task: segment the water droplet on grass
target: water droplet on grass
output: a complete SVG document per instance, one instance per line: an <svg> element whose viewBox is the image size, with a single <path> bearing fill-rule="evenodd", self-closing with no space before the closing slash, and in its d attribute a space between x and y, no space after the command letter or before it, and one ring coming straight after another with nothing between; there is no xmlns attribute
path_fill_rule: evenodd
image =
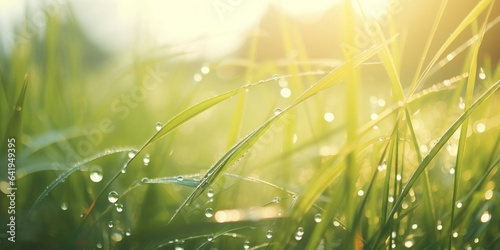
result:
<svg viewBox="0 0 500 250"><path fill-rule="evenodd" d="M116 203L115 205L117 213L118 212L122 212L123 210L123 205L119 203Z"/></svg>
<svg viewBox="0 0 500 250"><path fill-rule="evenodd" d="M280 91L280 95L285 98L287 98L291 96L291 90L288 88L282 88Z"/></svg>
<svg viewBox="0 0 500 250"><path fill-rule="evenodd" d="M208 197L210 198L214 196L214 192L213 189L208 189L207 194Z"/></svg>
<svg viewBox="0 0 500 250"><path fill-rule="evenodd" d="M205 215L208 219L209 218L213 217L213 209L211 208L207 208L205 211Z"/></svg>
<svg viewBox="0 0 500 250"><path fill-rule="evenodd" d="M362 190L358 190L357 194L359 195L357 196L363 196L364 195L364 191Z"/></svg>
<svg viewBox="0 0 500 250"><path fill-rule="evenodd" d="M200 82L203 78L203 76L201 74L197 73L195 74L194 74L193 78L196 82Z"/></svg>
<svg viewBox="0 0 500 250"><path fill-rule="evenodd" d="M272 232L272 230L268 230L266 233L266 237L269 239L271 239L273 235Z"/></svg>
<svg viewBox="0 0 500 250"><path fill-rule="evenodd" d="M314 220L316 223L320 223L322 220L322 215L319 213L318 213L314 216Z"/></svg>
<svg viewBox="0 0 500 250"><path fill-rule="evenodd" d="M147 166L148 166L148 165L150 162L150 158L149 154L146 154L143 159L144 165Z"/></svg>
<svg viewBox="0 0 500 250"><path fill-rule="evenodd" d="M213 241L214 239L213 235L209 235L207 238L208 241Z"/></svg>
<svg viewBox="0 0 500 250"><path fill-rule="evenodd" d="M279 115L282 111L282 109L281 108L277 108L274 110L274 114L277 115Z"/></svg>
<svg viewBox="0 0 500 250"><path fill-rule="evenodd" d="M296 234L300 236L304 235L304 228L302 227L298 227Z"/></svg>
<svg viewBox="0 0 500 250"><path fill-rule="evenodd" d="M452 234L453 238L457 238L458 236L458 232L455 232Z"/></svg>
<svg viewBox="0 0 500 250"><path fill-rule="evenodd" d="M103 178L102 172L102 168L99 166L96 165L91 168L89 178L90 176L91 181L96 183L101 181Z"/></svg>
<svg viewBox="0 0 500 250"><path fill-rule="evenodd" d="M280 197L275 197L273 200L274 203L279 203L280 201Z"/></svg>
<svg viewBox="0 0 500 250"><path fill-rule="evenodd" d="M108 197L108 201L111 203L115 203L117 202L119 197L117 192L115 191L111 191L110 193L109 191Z"/></svg>
<svg viewBox="0 0 500 250"><path fill-rule="evenodd" d="M183 176L178 176L177 179L177 181L183 181Z"/></svg>
<svg viewBox="0 0 500 250"><path fill-rule="evenodd" d="M162 129L162 125L159 121L158 124L157 122L155 127L157 131L160 131Z"/></svg>
<svg viewBox="0 0 500 250"><path fill-rule="evenodd" d="M482 223L486 223L486 222L490 221L491 218L491 214L487 211L485 211L481 216L480 220Z"/></svg>
<svg viewBox="0 0 500 250"><path fill-rule="evenodd" d="M245 249L249 249L250 247L250 243L247 239L243 244L243 248Z"/></svg>
<svg viewBox="0 0 500 250"><path fill-rule="evenodd" d="M329 112L328 112L324 114L324 120L328 122L332 122L334 120L334 116L333 113Z"/></svg>
<svg viewBox="0 0 500 250"><path fill-rule="evenodd" d="M68 209L68 203L66 202L62 202L61 204L61 208L64 212L65 211Z"/></svg>
<svg viewBox="0 0 500 250"><path fill-rule="evenodd" d="M200 71L201 71L202 74L208 74L210 72L210 68L206 65L205 65L203 66L202 66Z"/></svg>
<svg viewBox="0 0 500 250"><path fill-rule="evenodd" d="M136 152L132 150L128 152L128 156L131 160L136 154Z"/></svg>
<svg viewBox="0 0 500 250"><path fill-rule="evenodd" d="M275 81L278 81L279 77L276 73L275 75L274 73L273 78Z"/></svg>
<svg viewBox="0 0 500 250"><path fill-rule="evenodd" d="M112 221L111 220L108 224L109 229L110 228L113 228L114 226L114 222Z"/></svg>
<svg viewBox="0 0 500 250"><path fill-rule="evenodd" d="M116 230L112 233L111 238L114 242L119 242L123 239L123 235L121 230Z"/></svg>
<svg viewBox="0 0 500 250"><path fill-rule="evenodd" d="M127 229L125 233L126 236L130 236L131 234L131 230L129 229Z"/></svg>
<svg viewBox="0 0 500 250"><path fill-rule="evenodd" d="M485 75L484 70L481 66L480 70L479 77L482 81L483 80L486 78L486 73Z"/></svg>
<svg viewBox="0 0 500 250"><path fill-rule="evenodd" d="M145 177L141 179L141 183L146 183L150 180L146 177Z"/></svg>

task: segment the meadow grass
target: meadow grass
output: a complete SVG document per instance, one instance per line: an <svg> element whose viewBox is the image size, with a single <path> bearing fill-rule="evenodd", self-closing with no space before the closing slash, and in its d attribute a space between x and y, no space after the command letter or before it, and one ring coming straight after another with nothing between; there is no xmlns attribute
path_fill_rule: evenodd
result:
<svg viewBox="0 0 500 250"><path fill-rule="evenodd" d="M17 40L10 54L0 54L1 105L2 161L7 162L7 138L17 138L16 244L0 236L2 249L318 249L500 249L498 177L500 130L499 102L500 62L482 53L481 46L492 34L487 32L500 21L493 16L495 0L479 0L452 28L449 36L438 35L450 3L445 0L435 12L432 26L422 28L428 31L419 60L409 63L404 60L407 52L405 30L393 21L386 26L372 21L356 3L345 0L341 40L345 50L342 58L321 60L308 55L308 46L291 19L281 12L277 17L280 47L287 60L265 60L259 57L263 39L257 31L249 35L247 49L238 62L189 61L168 46L130 55L105 55L87 40L69 5L58 15L48 15L44 31L29 39ZM355 26L367 28L371 45L367 48L356 46ZM8 224L8 199L2 198L0 223ZM0 180L2 195L8 194L7 171L1 171ZM221 72L239 73L230 80L221 79Z"/></svg>

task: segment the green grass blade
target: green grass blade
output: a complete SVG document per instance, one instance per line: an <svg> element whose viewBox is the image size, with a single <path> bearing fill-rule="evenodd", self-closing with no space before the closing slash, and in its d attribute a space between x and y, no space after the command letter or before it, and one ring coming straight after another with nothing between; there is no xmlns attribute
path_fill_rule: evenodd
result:
<svg viewBox="0 0 500 250"><path fill-rule="evenodd" d="M455 204L459 187L460 176L465 155L464 151L465 151L469 120L467 117L463 123L461 127L461 131L459 140L455 171L453 190L452 196L451 211L451 215L449 231L449 235L448 246L451 250L453 236L454 222ZM486 30L486 25L494 3L496 1L493 1L488 11L485 22L484 22L479 39L475 42L474 51L470 63L470 68L469 75L466 92L465 103L465 109L468 109L472 101L475 83L477 67L477 63L479 51L480 46Z"/></svg>
<svg viewBox="0 0 500 250"><path fill-rule="evenodd" d="M95 160L111 155L124 152L127 152L134 149L129 148L125 148L123 149L117 149L113 151L109 152L100 153L92 157L88 158L77 164L70 169L65 172L57 177L42 193L31 207L27 213L24 218L24 222L27 221L27 218L40 203L55 187L61 183L68 177L76 171L80 169L85 165Z"/></svg>
<svg viewBox="0 0 500 250"><path fill-rule="evenodd" d="M21 157L22 147L22 137L21 139L23 125L22 121L23 107L24 100L27 88L28 80L28 75L25 75L24 82L16 103L13 109L12 114L9 120L4 138L4 142L7 142L7 139L14 138L16 146L15 150L17 158ZM7 153L7 143L2 143L2 154Z"/></svg>

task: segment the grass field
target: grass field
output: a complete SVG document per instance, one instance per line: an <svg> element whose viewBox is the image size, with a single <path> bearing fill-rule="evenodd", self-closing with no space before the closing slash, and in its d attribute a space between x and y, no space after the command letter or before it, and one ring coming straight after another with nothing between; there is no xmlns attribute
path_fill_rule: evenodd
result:
<svg viewBox="0 0 500 250"><path fill-rule="evenodd" d="M0 249L500 249L500 194L498 190L500 157L500 68L498 42L500 6L493 0L457 1L395 1L375 17L355 1L343 1L324 13L317 21L305 24L275 6L269 9L258 26L248 32L240 48L222 57L195 56L173 44L162 46L138 46L118 52L105 51L91 39L70 4L51 6L62 1L52 0L43 5L41 11L27 8L23 25L16 26L11 44L0 44L0 132L2 136L0 173L1 211ZM214 1L214 14L227 13L226 22L238 17L230 14L246 7L246 1ZM41 14L44 25L33 24Z"/></svg>

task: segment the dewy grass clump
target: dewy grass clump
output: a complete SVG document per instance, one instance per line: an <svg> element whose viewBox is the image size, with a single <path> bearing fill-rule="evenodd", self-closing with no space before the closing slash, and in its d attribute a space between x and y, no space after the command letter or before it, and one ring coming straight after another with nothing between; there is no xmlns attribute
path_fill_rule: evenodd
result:
<svg viewBox="0 0 500 250"><path fill-rule="evenodd" d="M387 8L378 9L362 1L344 1L312 13L305 19L289 11L291 3L264 5L267 9L237 50L215 58L216 51L226 49L223 43L216 46L199 37L187 43L152 46L155 37L165 32L173 38L198 29L182 18L174 32L152 25L151 40L139 30L134 47L108 52L112 40L101 45L85 29L85 14L78 13L78 2L54 1L26 8L24 24L14 29L14 39L0 44L1 118L0 127L2 133L0 187L2 193L0 219L5 230L0 233L1 249L406 249L500 249L498 169L500 162L500 95L500 62L497 48L500 14L496 1L389 1ZM257 3L217 0L211 5L188 11L207 10L227 32ZM208 20L202 13L189 19L199 25ZM207 47L202 57L190 50L201 44ZM160 20L146 2L142 6L151 12L146 20ZM140 9L128 9L140 17Z"/></svg>

